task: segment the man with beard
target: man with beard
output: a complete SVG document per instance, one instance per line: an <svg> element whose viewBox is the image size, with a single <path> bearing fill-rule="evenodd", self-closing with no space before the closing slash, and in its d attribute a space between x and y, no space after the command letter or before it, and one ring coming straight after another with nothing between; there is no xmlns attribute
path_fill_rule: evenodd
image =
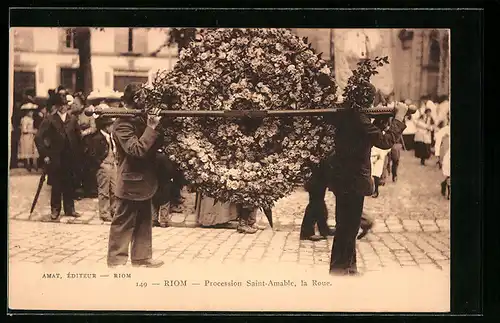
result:
<svg viewBox="0 0 500 323"><path fill-rule="evenodd" d="M52 186L51 193L51 220L58 220L61 209L61 196L62 196L64 212L66 216L79 217L79 213L75 211L74 200L75 183L78 164L80 162L78 158L78 153L81 142L80 131L76 117L69 113L68 98L72 97L60 86L58 92L52 92L52 98L48 98L53 104L55 113L46 117L41 123L40 128L35 137L35 142L41 157L43 157L47 173L49 178L48 182Z"/></svg>
<svg viewBox="0 0 500 323"><path fill-rule="evenodd" d="M131 246L131 261L133 266L142 267L159 267L163 265L163 261L152 259L152 214L153 208L152 199L158 188L157 169L157 151L163 143L163 138L158 111L153 111L145 118L141 116L126 118L118 118L113 125L113 137L116 141L116 159L117 163L116 186L115 190L116 204L115 214L110 227L107 262L109 268L127 264L129 246ZM126 87L122 98L127 108L137 109L137 97L140 93L142 86L137 83L131 83Z"/></svg>

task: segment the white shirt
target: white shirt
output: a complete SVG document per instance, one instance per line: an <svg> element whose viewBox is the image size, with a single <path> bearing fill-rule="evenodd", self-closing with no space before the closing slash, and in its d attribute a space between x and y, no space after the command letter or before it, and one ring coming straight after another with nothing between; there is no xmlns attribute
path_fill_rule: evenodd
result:
<svg viewBox="0 0 500 323"><path fill-rule="evenodd" d="M116 147L113 137L112 139L112 135L108 133L103 130L100 130L100 131L104 136L110 147L113 154L116 154Z"/></svg>
<svg viewBox="0 0 500 323"><path fill-rule="evenodd" d="M409 120L405 118L405 123L406 127L403 132L403 135L407 135L415 134L417 129L416 128L415 121L413 115L411 115Z"/></svg>
<svg viewBox="0 0 500 323"><path fill-rule="evenodd" d="M67 116L67 112L63 113L61 113L58 111L57 113L60 117L63 122L65 122Z"/></svg>
<svg viewBox="0 0 500 323"><path fill-rule="evenodd" d="M386 150L373 146L371 150L371 158L372 166L371 170L372 172L372 176L374 176L381 177L381 176L383 172L384 161L386 156L390 151L390 149L386 149Z"/></svg>
<svg viewBox="0 0 500 323"><path fill-rule="evenodd" d="M450 126L448 125L439 130L436 134L435 137L435 156L440 156L440 150L443 138L447 135L449 136L450 134Z"/></svg>

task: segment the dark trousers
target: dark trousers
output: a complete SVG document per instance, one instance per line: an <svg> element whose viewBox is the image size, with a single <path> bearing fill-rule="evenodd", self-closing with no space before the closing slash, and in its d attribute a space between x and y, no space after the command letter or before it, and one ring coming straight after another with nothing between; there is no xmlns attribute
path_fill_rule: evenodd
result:
<svg viewBox="0 0 500 323"><path fill-rule="evenodd" d="M360 228L364 201L364 196L354 193L340 193L336 195L336 229L331 256L330 271L334 272L339 271L357 271L356 258L356 239L359 228Z"/></svg>
<svg viewBox="0 0 500 323"><path fill-rule="evenodd" d="M375 176L373 176L374 186L374 194L378 194L379 192L379 188L381 180L379 177Z"/></svg>
<svg viewBox="0 0 500 323"><path fill-rule="evenodd" d="M388 156L387 154L384 158L384 162L383 169L380 179L379 183L383 185L385 184L387 176L389 172L388 167L390 161Z"/></svg>
<svg viewBox="0 0 500 323"><path fill-rule="evenodd" d="M257 210L250 208L246 208L239 204L237 206L237 211L240 224L241 225L247 225L251 226L255 224L257 219L256 218Z"/></svg>
<svg viewBox="0 0 500 323"><path fill-rule="evenodd" d="M390 165L390 170L392 174L392 177L393 181L398 176L399 158L400 157L396 158L395 157L391 155L390 162L388 166Z"/></svg>
<svg viewBox="0 0 500 323"><path fill-rule="evenodd" d="M300 234L300 238L304 238L312 236L315 234L315 225L317 224L320 235L324 236L328 236L329 230L327 223L328 215L328 211L325 202L325 197L327 186L318 185L309 188L309 202L306 208L302 222Z"/></svg>
<svg viewBox="0 0 500 323"><path fill-rule="evenodd" d="M82 179L82 186L84 193L86 197L93 197L97 195L98 193L97 171L99 170L85 166L84 167L82 171L83 172Z"/></svg>
<svg viewBox="0 0 500 323"><path fill-rule="evenodd" d="M58 173L51 174L51 205L52 213L59 214L61 210L61 198L62 196L63 208L65 214L72 214L75 208L74 205L74 189L73 180L71 172L66 170L70 167L62 165L59 170L57 170Z"/></svg>
<svg viewBox="0 0 500 323"><path fill-rule="evenodd" d="M108 265L123 265L127 263L129 246L131 245L131 258L132 262L151 259L152 257L152 204L151 199L143 201L133 201L116 198L116 212L111 224L110 229L107 261Z"/></svg>

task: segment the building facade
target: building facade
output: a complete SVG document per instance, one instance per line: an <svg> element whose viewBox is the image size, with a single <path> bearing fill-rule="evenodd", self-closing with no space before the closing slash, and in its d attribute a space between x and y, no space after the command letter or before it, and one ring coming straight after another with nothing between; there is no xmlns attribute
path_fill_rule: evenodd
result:
<svg viewBox="0 0 500 323"><path fill-rule="evenodd" d="M134 81L144 82L151 81L158 70L171 69L177 60L177 47L161 46L167 41L168 33L168 28L91 28L91 56L93 89L105 91L113 90L122 91L127 83ZM74 30L70 28L12 28L11 33L11 39L13 43L13 82L14 92L18 94L26 89L33 89L36 96L46 97L49 89L55 88L60 84L71 90L75 90L79 57L76 47Z"/></svg>
<svg viewBox="0 0 500 323"><path fill-rule="evenodd" d="M385 91L393 92L396 98L418 100L423 96L436 97L449 94L450 68L449 31L441 29L293 29L295 33L308 39L318 51L323 53L323 58L334 62L336 77L341 90L344 86L360 58L388 55L391 63L373 80ZM177 47L161 46L167 41L168 28L92 28L91 33L91 56L93 89L106 91L113 90L122 91L125 85L132 81L146 82L151 81L158 70L172 68L177 59ZM49 89L54 88L61 84L71 90L75 90L79 56L75 45L74 32L71 28L12 28L11 33L13 45L13 82L15 98L26 89L33 89L36 96L45 97Z"/></svg>
<svg viewBox="0 0 500 323"><path fill-rule="evenodd" d="M435 100L442 95L449 95L450 87L450 31L445 29L293 29L296 34L303 37L307 37L317 51L323 53L322 58L332 60L334 64L336 78L341 92L358 61L364 58L372 58L376 56L389 56L390 65L381 69L379 74L374 77L373 83L384 92L393 93L396 99L401 100L410 99L414 101L420 100L423 95Z"/></svg>

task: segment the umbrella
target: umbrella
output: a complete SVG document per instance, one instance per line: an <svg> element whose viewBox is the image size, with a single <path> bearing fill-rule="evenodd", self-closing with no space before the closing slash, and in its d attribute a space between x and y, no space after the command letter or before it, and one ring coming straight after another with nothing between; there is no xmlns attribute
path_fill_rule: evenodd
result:
<svg viewBox="0 0 500 323"><path fill-rule="evenodd" d="M268 208L264 208L262 209L265 215L268 220L271 227L272 228L273 228L272 211L272 210Z"/></svg>
<svg viewBox="0 0 500 323"><path fill-rule="evenodd" d="M30 212L30 219L32 215L36 205L42 188L45 181L46 175L46 171L44 167L41 175L38 184L37 190L34 197L31 207Z"/></svg>

